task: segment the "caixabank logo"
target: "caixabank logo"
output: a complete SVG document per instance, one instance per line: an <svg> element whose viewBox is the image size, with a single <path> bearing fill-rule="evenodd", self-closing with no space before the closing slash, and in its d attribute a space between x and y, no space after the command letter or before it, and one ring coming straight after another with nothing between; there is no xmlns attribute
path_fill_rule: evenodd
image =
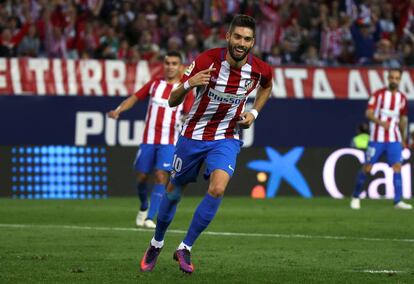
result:
<svg viewBox="0 0 414 284"><path fill-rule="evenodd" d="M249 160L246 164L246 168L256 172L256 183L251 189L251 198L273 198L279 195L282 190L284 195L291 193L306 198L310 198L314 196L329 196L335 198L345 198L350 196L354 188L357 173L365 161L365 156L363 151L351 148L330 149L326 148L313 148L295 147L283 152L271 147L265 147L259 150L258 154L262 156L261 151L265 152L267 159ZM365 191L361 194L361 198L380 199L390 199L394 198L393 169L383 160L373 166L370 179L365 183ZM403 162L402 170L403 192L403 198L412 198L411 181L412 177L411 164L411 152L407 148L402 152Z"/></svg>
<svg viewBox="0 0 414 284"><path fill-rule="evenodd" d="M304 151L304 147L296 147L283 155L271 147L266 147L265 150L269 160L254 160L248 163L247 167L261 173L265 172L270 178L266 178L262 175L258 178L263 181L264 179L268 180L264 194L264 188L261 186L253 188L252 196L263 197L271 198L276 196L282 180L283 179L287 182L302 196L306 198L312 197L312 193L305 179L297 167L296 164L300 159Z"/></svg>

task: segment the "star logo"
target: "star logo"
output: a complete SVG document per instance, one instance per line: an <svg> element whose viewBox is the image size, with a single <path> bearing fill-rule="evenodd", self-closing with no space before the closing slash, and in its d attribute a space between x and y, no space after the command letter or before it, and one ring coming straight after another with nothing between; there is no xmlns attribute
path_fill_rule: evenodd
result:
<svg viewBox="0 0 414 284"><path fill-rule="evenodd" d="M269 160L258 160L250 161L247 165L248 168L261 172L266 172L270 175L267 184L266 197L269 198L275 197L279 188L282 178L297 191L302 196L306 198L312 197L311 191L305 179L297 167L296 164L300 159L304 151L304 147L295 147L284 155L281 154L271 147L265 147Z"/></svg>

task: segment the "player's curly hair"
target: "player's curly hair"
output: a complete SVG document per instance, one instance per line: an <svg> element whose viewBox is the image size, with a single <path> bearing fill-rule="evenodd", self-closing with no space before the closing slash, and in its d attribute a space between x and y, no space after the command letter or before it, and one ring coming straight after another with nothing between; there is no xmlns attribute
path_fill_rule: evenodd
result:
<svg viewBox="0 0 414 284"><path fill-rule="evenodd" d="M251 17L247 15L242 14L238 14L236 15L235 15L230 24L229 29L230 32L233 32L235 27L245 27L250 28L253 32L254 37L255 35L256 23L254 18Z"/></svg>

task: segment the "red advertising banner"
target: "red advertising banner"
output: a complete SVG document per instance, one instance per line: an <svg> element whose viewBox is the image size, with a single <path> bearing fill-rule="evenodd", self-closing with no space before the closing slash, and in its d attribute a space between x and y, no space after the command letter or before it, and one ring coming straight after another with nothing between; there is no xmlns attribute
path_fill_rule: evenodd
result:
<svg viewBox="0 0 414 284"><path fill-rule="evenodd" d="M127 96L137 90L153 77L162 75L162 64L149 65L147 61L142 61L134 64L116 60L76 60L29 58L14 58L10 59L0 58L0 95L16 95L103 96ZM367 99L371 93L387 84L387 70L380 68L350 67L333 67L325 68L303 67L273 67L273 97L278 98L312 99ZM399 89L406 94L410 100L414 100L414 69L404 70Z"/></svg>

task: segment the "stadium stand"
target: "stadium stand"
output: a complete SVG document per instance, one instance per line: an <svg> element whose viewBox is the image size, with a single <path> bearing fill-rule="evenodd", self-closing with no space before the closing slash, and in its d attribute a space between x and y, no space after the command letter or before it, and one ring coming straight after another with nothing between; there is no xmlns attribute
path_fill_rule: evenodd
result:
<svg viewBox="0 0 414 284"><path fill-rule="evenodd" d="M333 66L355 64L387 67L410 66L414 64L414 1L390 0L336 0L332 1L288 0L208 0L204 1L186 0L131 1L97 0L25 0L21 1L5 0L0 3L0 24L1 34L0 57L11 57L22 56L77 59L81 58L120 59L130 62L136 62L141 59L156 61L168 50L179 50L183 55L186 63L191 62L202 50L223 45L228 23L234 14L243 13L254 16L258 22L255 54L274 64L325 66Z"/></svg>

